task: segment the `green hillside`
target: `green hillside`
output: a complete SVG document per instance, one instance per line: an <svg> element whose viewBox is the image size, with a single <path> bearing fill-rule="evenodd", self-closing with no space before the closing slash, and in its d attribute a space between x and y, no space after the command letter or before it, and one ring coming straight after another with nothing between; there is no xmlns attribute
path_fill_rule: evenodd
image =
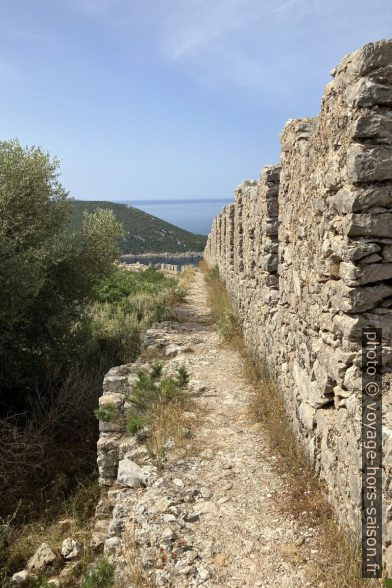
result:
<svg viewBox="0 0 392 588"><path fill-rule="evenodd" d="M194 234L144 212L131 206L104 201L83 201L73 200L73 212L71 221L74 226L80 226L84 210L90 213L97 208L109 209L113 211L118 221L124 225L125 237L121 243L121 254L133 254L154 252L159 253L163 252L178 253L189 251L202 251L206 243L206 236Z"/></svg>

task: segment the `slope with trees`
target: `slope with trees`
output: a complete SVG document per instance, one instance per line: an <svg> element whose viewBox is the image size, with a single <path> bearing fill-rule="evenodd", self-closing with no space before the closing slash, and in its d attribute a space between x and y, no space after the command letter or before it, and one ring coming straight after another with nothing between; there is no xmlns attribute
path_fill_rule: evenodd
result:
<svg viewBox="0 0 392 588"><path fill-rule="evenodd" d="M84 212L93 212L98 208L112 211L117 221L124 226L124 234L120 242L120 249L122 254L161 253L161 252L180 253L188 251L194 251L199 252L203 251L206 244L207 236L194 234L131 206L103 201L82 201L74 200L71 221L73 226L77 227L81 225Z"/></svg>

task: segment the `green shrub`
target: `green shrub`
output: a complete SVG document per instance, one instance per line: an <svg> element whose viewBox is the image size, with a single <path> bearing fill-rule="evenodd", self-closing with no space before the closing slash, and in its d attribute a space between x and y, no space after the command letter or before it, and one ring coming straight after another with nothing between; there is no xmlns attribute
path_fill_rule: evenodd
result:
<svg viewBox="0 0 392 588"><path fill-rule="evenodd" d="M238 333L239 329L239 320L237 315L230 309L225 309L220 315L217 320L217 324L219 332L223 339L229 340Z"/></svg>
<svg viewBox="0 0 392 588"><path fill-rule="evenodd" d="M185 366L181 366L176 370L177 372L177 380L180 387L182 387L186 386L189 382L189 375L187 371Z"/></svg>
<svg viewBox="0 0 392 588"><path fill-rule="evenodd" d="M140 351L141 335L144 328L144 321L148 319L145 315L142 320L138 320L138 316L133 312L125 312L121 306L106 303L102 304L94 303L89 310L90 324L90 341L89 345L90 349L89 353L93 361L97 356L104 363L106 370L115 365L119 365L133 361Z"/></svg>
<svg viewBox="0 0 392 588"><path fill-rule="evenodd" d="M88 315L91 322L91 335L90 346L94 355L98 354L109 367L134 361L140 350L141 338L144 331L153 323L163 318L166 307L170 304L174 304L183 298L184 292L178 288L177 278L167 277L152 267L143 272L134 272L124 269L118 269L111 275L104 279L102 283L96 290L96 301L90 308Z"/></svg>
<svg viewBox="0 0 392 588"><path fill-rule="evenodd" d="M112 588L114 581L114 566L108 562L104 557L98 563L95 569L89 574L85 577L83 584L83 588Z"/></svg>
<svg viewBox="0 0 392 588"><path fill-rule="evenodd" d="M219 271L219 267L217 266L215 266L209 269L208 269L205 275L205 278L207 282L213 283L220 278Z"/></svg>
<svg viewBox="0 0 392 588"><path fill-rule="evenodd" d="M99 301L104 302L118 302L129 296L142 293L157 295L164 289L175 288L178 283L176 278L166 276L155 268L151 267L146 270L141 272L132 272L126 269L119 269L109 276L97 287L96 291Z"/></svg>
<svg viewBox="0 0 392 588"><path fill-rule="evenodd" d="M59 181L59 162L40 148L24 148L17 140L0 142L0 284L0 410L4 413L22 411L29 407L30 400L47 392L49 384L74 363L83 347L83 334L80 329L83 313L98 283L111 272L118 252L116 243L122 232L112 213L98 209L91 215L85 215L79 231L66 230L71 201Z"/></svg>
<svg viewBox="0 0 392 588"><path fill-rule="evenodd" d="M211 309L213 317L216 322L221 337L228 342L233 342L240 337L240 323L238 315L234 311L224 283L219 275L219 270L218 265L210 269L206 264L202 264L202 268L207 286L208 298L209 305Z"/></svg>
<svg viewBox="0 0 392 588"><path fill-rule="evenodd" d="M150 424L149 421L151 414L157 406L161 407L173 403L181 403L185 400L184 389L189 380L189 376L184 366L178 369L176 377L162 377L162 364L153 365L150 373L140 371L138 375L138 381L132 392L132 395L126 400L132 405L126 416L128 433L135 434L139 430Z"/></svg>
<svg viewBox="0 0 392 588"><path fill-rule="evenodd" d="M134 414L129 417L126 428L127 432L132 435L136 435L137 432L143 429L147 425L147 421L146 418L138 414Z"/></svg>
<svg viewBox="0 0 392 588"><path fill-rule="evenodd" d="M104 422L112 422L118 420L120 417L120 413L118 409L113 405L106 405L108 406L103 406L95 410L94 413L97 419Z"/></svg>
<svg viewBox="0 0 392 588"><path fill-rule="evenodd" d="M163 368L163 364L159 363L157 363L152 365L150 375L153 381L155 381L159 379L161 377Z"/></svg>

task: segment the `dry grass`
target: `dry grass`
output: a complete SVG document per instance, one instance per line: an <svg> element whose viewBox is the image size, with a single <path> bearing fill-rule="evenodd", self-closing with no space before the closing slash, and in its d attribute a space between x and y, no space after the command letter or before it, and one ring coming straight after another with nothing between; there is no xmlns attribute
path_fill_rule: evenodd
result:
<svg viewBox="0 0 392 588"><path fill-rule="evenodd" d="M148 447L155 463L159 469L162 469L167 461L173 462L197 453L197 448L194 441L194 431L198 422L198 414L193 404L190 400L183 400L180 402L173 402L169 404L155 404L152 408L149 417L151 435L148 441Z"/></svg>
<svg viewBox="0 0 392 588"><path fill-rule="evenodd" d="M76 369L68 374L59 387L48 388L45 395L37 393L28 412L0 420L0 493L2 498L0 502L0 516L6 517L18 508L18 522L29 517L33 519L40 510L45 511L50 501L56 503L57 497L61 500L75 488L75 481L90 474L95 468L97 425L92 413L97 401L102 376L98 367L89 371Z"/></svg>
<svg viewBox="0 0 392 588"><path fill-rule="evenodd" d="M235 346L239 345L242 339L240 323L237 315L234 311L227 291L224 283L219 277L218 268L210 269L204 260L200 264L201 270L204 274L207 290L207 296L208 302L213 318L224 341L228 344Z"/></svg>
<svg viewBox="0 0 392 588"><path fill-rule="evenodd" d="M209 304L224 342L238 349L242 356L244 378L252 385L254 392L249 410L252 420L261 424L263 430L267 432L272 449L279 457L276 466L279 473L288 476L288 494L282 502L281 508L305 526L314 528L321 543L325 566L315 563L313 567L313 585L327 588L354 588L380 586L382 582L365 580L361 578L360 552L358 546L353 544L347 532L338 525L331 506L327 500L324 487L315 474L300 444L292 430L282 394L261 364L252 358L246 348L241 332L239 320L232 320L232 329L222 328L228 322L223 319L234 313L228 293L216 270L210 268L203 262L201 268L205 275Z"/></svg>
<svg viewBox="0 0 392 588"><path fill-rule="evenodd" d="M96 479L90 480L80 483L72 496L62 502L58 498L55 504L48 504L47 510L41 511L39 516L33 522L13 524L12 516L9 521L0 527L0 586L11 574L24 568L27 561L43 541L47 542L55 552L59 553L62 541L67 537L72 537L78 540L83 546L83 556L79 566L79 574L82 575L89 561L89 543L92 527L92 522L99 493L99 487Z"/></svg>
<svg viewBox="0 0 392 588"><path fill-rule="evenodd" d="M123 552L127 562L126 568L124 571L122 580L119 584L119 588L155 588L156 584L152 579L147 577L144 571L138 561L140 561L139 549L135 540L135 527L129 525L124 535L124 545Z"/></svg>
<svg viewBox="0 0 392 588"><path fill-rule="evenodd" d="M244 374L253 383L254 392L250 409L251 416L259 423L268 434L272 450L280 456L276 466L278 472L288 475L288 494L281 508L296 518L302 524L315 529L322 548L322 557L328 565L322 566L315 561L313 565L313 582L328 588L356 588L373 585L361 577L360 553L358 547L352 543L346 531L338 525L331 506L327 500L324 487L316 476L300 444L291 429L283 398L273 381L248 357L246 350L242 347L241 351L244 358Z"/></svg>
<svg viewBox="0 0 392 588"><path fill-rule="evenodd" d="M179 285L187 291L195 276L195 268L190 266L187 266L184 271L179 274Z"/></svg>

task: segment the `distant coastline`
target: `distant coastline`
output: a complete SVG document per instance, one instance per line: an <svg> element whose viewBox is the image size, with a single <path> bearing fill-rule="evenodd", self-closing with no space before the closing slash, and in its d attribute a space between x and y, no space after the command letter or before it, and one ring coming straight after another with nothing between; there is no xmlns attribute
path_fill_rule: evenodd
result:
<svg viewBox="0 0 392 588"><path fill-rule="evenodd" d="M232 198L205 198L203 199L165 199L144 200L140 199L117 201L119 203L138 208L144 211L192 232L196 234L207 235L209 232L213 218L218 214L225 205L232 201Z"/></svg>
<svg viewBox="0 0 392 588"><path fill-rule="evenodd" d="M133 205L161 205L184 204L212 203L220 203L224 204L227 203L227 199L217 198L206 198L204 199L162 199L140 200L113 200L114 202L119 203Z"/></svg>
<svg viewBox="0 0 392 588"><path fill-rule="evenodd" d="M181 266L188 265L192 265L196 266L201 260L203 256L203 252L190 252L178 253L148 253L136 255L129 254L123 255L119 258L121 262L128 264L140 263L144 265L148 265L161 264L161 263Z"/></svg>
<svg viewBox="0 0 392 588"><path fill-rule="evenodd" d="M131 199L117 200L108 198L107 202L111 202L133 207L186 230L198 235L208 235L212 221L222 208L233 201L232 197L226 198L178 199ZM79 201L86 201L78 198Z"/></svg>

